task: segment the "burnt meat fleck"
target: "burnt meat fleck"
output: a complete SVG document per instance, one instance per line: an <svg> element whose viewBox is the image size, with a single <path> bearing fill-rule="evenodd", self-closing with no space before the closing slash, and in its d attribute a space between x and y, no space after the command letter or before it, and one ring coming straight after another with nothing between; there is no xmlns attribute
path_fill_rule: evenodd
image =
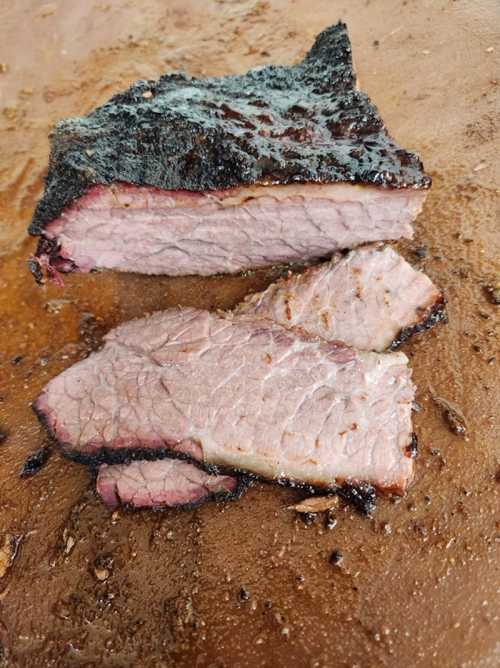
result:
<svg viewBox="0 0 500 668"><path fill-rule="evenodd" d="M352 505L363 515L370 515L374 510L376 506L376 493L374 488L372 485L365 483L361 483L358 485L350 485L346 484L339 488L338 492L339 496Z"/></svg>
<svg viewBox="0 0 500 668"><path fill-rule="evenodd" d="M418 451L418 443L417 438L415 433L412 433L411 438L411 440L409 444L406 448L406 452L409 457L413 459L417 457Z"/></svg>
<svg viewBox="0 0 500 668"><path fill-rule="evenodd" d="M48 460L51 453L50 447L44 446L28 456L24 463L19 476L22 478L30 477L38 473Z"/></svg>
<svg viewBox="0 0 500 668"><path fill-rule="evenodd" d="M238 597L239 601L244 602L249 600L250 599L250 595L247 589L243 586L241 586L239 591L238 593Z"/></svg>
<svg viewBox="0 0 500 668"><path fill-rule="evenodd" d="M329 561L331 565L338 566L342 563L343 559L343 557L342 553L338 550L333 550L330 556Z"/></svg>

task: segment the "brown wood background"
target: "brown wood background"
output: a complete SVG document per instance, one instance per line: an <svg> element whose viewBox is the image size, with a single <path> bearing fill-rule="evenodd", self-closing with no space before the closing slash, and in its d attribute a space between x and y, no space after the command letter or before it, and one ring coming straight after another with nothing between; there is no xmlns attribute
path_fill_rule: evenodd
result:
<svg viewBox="0 0 500 668"><path fill-rule="evenodd" d="M349 667L492 668L500 665L500 469L498 307L491 304L484 286L499 282L500 158L500 6L497 0L236 0L64 1L45 3L23 0L0 4L0 428L6 436L0 447L0 542L21 538L16 558L0 580L0 665L16 666ZM348 22L361 84L379 106L389 128L400 143L419 152L435 182L412 241L401 250L448 292L450 324L414 339L404 349L411 357L422 411L414 416L420 445L416 482L404 501L382 501L373 519L364 519L344 509L334 530L326 531L320 519L307 527L285 507L302 496L297 491L258 484L238 503L205 506L193 512L110 514L94 497L89 471L54 454L38 476L21 480L18 475L25 457L47 441L29 406L47 380L100 344L102 333L133 316L178 303L212 308L232 306L248 292L265 286L274 276L263 271L244 277L171 279L111 274L68 277L64 291L34 285L25 263L35 243L24 234L47 166L47 133L57 118L85 113L137 78L155 78L168 69L183 69L195 75L237 73L257 64L294 62L306 52L317 32L340 18ZM430 397L429 385L461 407L469 423L467 441L451 434ZM94 563L105 558L110 565L110 576L104 583L95 578ZM327 561L333 548L344 553L342 568L333 568ZM428 257L418 261L414 249L425 244ZM249 592L249 601L238 600L241 586Z"/></svg>

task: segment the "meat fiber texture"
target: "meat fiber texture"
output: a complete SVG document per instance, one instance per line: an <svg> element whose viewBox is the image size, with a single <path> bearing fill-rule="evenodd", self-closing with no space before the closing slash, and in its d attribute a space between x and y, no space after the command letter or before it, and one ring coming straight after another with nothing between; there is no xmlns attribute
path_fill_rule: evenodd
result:
<svg viewBox="0 0 500 668"><path fill-rule="evenodd" d="M210 499L227 499L235 497L240 492L241 484L237 478L225 475L213 475L186 461L171 459L164 459L155 461L144 460L110 466L105 464L99 467L96 484L96 490L108 507L114 507L121 504L131 508L156 507L192 507Z"/></svg>
<svg viewBox="0 0 500 668"><path fill-rule="evenodd" d="M173 309L122 325L106 336L104 348L52 379L34 404L35 410L67 455L81 461L115 463L136 459L168 456L189 457L210 472L247 471L269 479L332 488L342 482L369 482L381 490L403 492L413 475L411 413L414 391L405 354L358 353L340 343L320 341L254 316L219 315L193 309Z"/></svg>
<svg viewBox="0 0 500 668"><path fill-rule="evenodd" d="M329 263L321 264L272 284L263 292L251 295L236 309L236 313L246 313L268 318L287 327L300 327L308 333L330 341L339 340L359 350L371 350L380 351L396 347L413 333L429 328L445 317L443 294L424 273L416 270L390 247L380 248L373 245L349 252L345 257L337 253Z"/></svg>
<svg viewBox="0 0 500 668"><path fill-rule="evenodd" d="M390 247L369 246L350 252L345 256L338 254L330 262L314 267L273 284L266 291L251 295L234 311L265 317L288 327L299 327L309 334L317 335L327 340L340 340L360 350L382 350L395 347L413 333L429 328L445 317L443 294L423 273L416 270ZM135 462L129 465L102 466L97 481L97 491L108 505L116 505L118 497L128 504L146 506L174 505L186 498L186 487L191 479L178 474L177 466L198 481L201 472L192 465L163 459L163 462ZM200 502L210 496L205 490L212 484L217 485L217 478L208 475L206 488L198 484ZM236 479L226 477L227 484Z"/></svg>
<svg viewBox="0 0 500 668"><path fill-rule="evenodd" d="M51 136L51 151L45 189L30 226L30 233L41 237L32 270L39 280L45 271L52 278L65 271L88 271L101 268L170 275L229 273L279 262L312 260L366 242L412 236L412 219L418 214L430 183L418 158L393 142L371 100L357 88L346 25L340 23L324 30L302 62L290 67L272 65L251 70L245 74L203 79L176 74L162 76L158 81L140 81L88 115L59 122Z"/></svg>

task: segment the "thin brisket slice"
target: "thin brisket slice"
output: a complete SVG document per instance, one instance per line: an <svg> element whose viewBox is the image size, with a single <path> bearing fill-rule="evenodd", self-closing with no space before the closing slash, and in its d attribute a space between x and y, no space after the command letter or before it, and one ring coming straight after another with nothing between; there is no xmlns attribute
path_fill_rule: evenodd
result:
<svg viewBox="0 0 500 668"><path fill-rule="evenodd" d="M341 343L317 341L302 333L254 316L219 315L193 309L174 309L123 325L107 334L104 348L51 380L35 403L35 410L66 454L81 461L115 463L141 457L143 452L160 457L171 454L188 456L209 470L249 471L268 479L285 480L330 488L341 482L368 482L381 489L403 492L413 475L411 409L415 391L404 354L359 353Z"/></svg>
<svg viewBox="0 0 500 668"><path fill-rule="evenodd" d="M279 262L302 261L323 257L340 248L350 248L366 242L412 236L412 221L419 211L430 183L417 156L397 146L390 137L373 103L357 89L346 25L340 23L323 31L303 61L293 66L266 66L244 74L198 80L181 74L165 75L157 81L139 81L85 117L63 120L53 130L47 184L30 227L30 234L41 236L32 269L39 279L44 271L56 279L59 271L87 271L100 268L170 275L228 273Z"/></svg>
<svg viewBox="0 0 500 668"><path fill-rule="evenodd" d="M238 495L242 485L237 478L225 475L213 475L186 461L168 458L154 461L142 460L124 464L111 465L102 464L99 468L96 484L97 492L109 508L122 504L132 508L154 507L192 507L210 499L230 499Z"/></svg>
<svg viewBox="0 0 500 668"><path fill-rule="evenodd" d="M331 262L322 264L272 284L263 292L251 295L236 309L236 313L247 313L266 317L287 327L300 327L310 334L319 336L327 340L339 340L359 350L371 350L380 351L395 347L413 333L429 328L444 317L444 298L442 293L424 273L416 270L390 247L380 248L370 246L349 252L346 256L338 254L333 257Z"/></svg>

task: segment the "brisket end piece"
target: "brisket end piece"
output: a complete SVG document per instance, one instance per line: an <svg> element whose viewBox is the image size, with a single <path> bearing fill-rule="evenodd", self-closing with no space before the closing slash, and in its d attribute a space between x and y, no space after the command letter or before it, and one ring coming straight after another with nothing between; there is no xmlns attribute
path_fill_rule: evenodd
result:
<svg viewBox="0 0 500 668"><path fill-rule="evenodd" d="M443 294L424 273L415 269L389 246L382 248L372 245L351 251L346 255L336 254L329 263L323 263L272 284L263 292L249 295L234 312L252 314L270 319L287 327L299 327L308 333L329 340L339 340L359 350L376 350L394 349L413 334L430 328L445 319L445 300Z"/></svg>
<svg viewBox="0 0 500 668"><path fill-rule="evenodd" d="M99 467L96 483L96 490L106 505L111 508L122 505L132 508L158 508L173 507L192 508L210 499L227 500L239 497L244 486L239 478L225 475L211 475L193 464L182 460L169 458L155 461L141 460L126 464L108 465L104 464Z"/></svg>
<svg viewBox="0 0 500 668"><path fill-rule="evenodd" d="M42 237L32 269L50 273L108 268L129 271L176 274L230 272L281 261L305 260L323 256L339 247L352 247L364 242L411 235L411 222L420 209L430 181L417 156L399 147L388 134L378 112L365 93L357 90L346 26L342 22L323 31L303 61L291 67L270 65L241 74L200 80L180 74L163 75L158 81L139 81L85 117L63 120L53 131L45 191L37 206L29 232Z"/></svg>
<svg viewBox="0 0 500 668"><path fill-rule="evenodd" d="M90 463L117 463L145 457L180 456L193 460L211 473L239 471L252 473L271 480L286 480L334 490L339 484L367 482L382 490L403 492L412 478L414 464L407 451L412 439L411 413L414 391L406 358L402 353L359 353L338 342L323 342L263 319L250 316L219 315L193 309L173 309L122 325L108 334L103 348L51 380L35 402L35 410L69 457Z"/></svg>

